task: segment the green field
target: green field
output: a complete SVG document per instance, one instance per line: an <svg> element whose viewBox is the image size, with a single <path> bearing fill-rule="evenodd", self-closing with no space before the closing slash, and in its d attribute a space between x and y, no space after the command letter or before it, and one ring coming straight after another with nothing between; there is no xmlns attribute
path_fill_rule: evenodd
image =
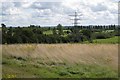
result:
<svg viewBox="0 0 120 80"><path fill-rule="evenodd" d="M119 37L115 36L115 37L104 39L99 39L93 40L93 43L114 43L112 44L116 43L120 43L119 41Z"/></svg>
<svg viewBox="0 0 120 80"><path fill-rule="evenodd" d="M52 30L46 30L48 31L45 31L42 33L48 35L53 34Z"/></svg>
<svg viewBox="0 0 120 80"><path fill-rule="evenodd" d="M93 40L93 43L104 44L116 44L120 43L119 37L120 39L120 37L116 36L113 36L115 37L104 39L97 39ZM84 41L86 42L82 42L85 43L90 43L88 41Z"/></svg>
<svg viewBox="0 0 120 80"><path fill-rule="evenodd" d="M44 31L43 34L49 35L53 34L53 31L51 30L46 30L48 31ZM69 34L66 33L67 31L72 32L69 30L63 30L64 34L63 36L65 37ZM56 30L57 32L59 31L57 30Z"/></svg>

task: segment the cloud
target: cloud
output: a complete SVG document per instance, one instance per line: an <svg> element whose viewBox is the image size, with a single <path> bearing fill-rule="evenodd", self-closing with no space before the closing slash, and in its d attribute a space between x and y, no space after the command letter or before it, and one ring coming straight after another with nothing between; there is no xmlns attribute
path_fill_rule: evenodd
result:
<svg viewBox="0 0 120 80"><path fill-rule="evenodd" d="M117 16L118 6L116 2L117 0L116 1L112 0L77 0L72 0L70 1L66 0L59 2L40 2L35 0L31 1L27 0L24 1L14 2L14 0L10 2L3 2L2 5L2 12L0 12L1 19L2 17L2 22L8 25L19 26L34 24L39 25L56 25L60 23L63 25L71 25L73 21L69 20L72 18L68 15L73 15L76 10L78 13L79 14L83 14L83 16L81 16L83 20L79 22L82 24L80 25L85 24L117 24Z"/></svg>
<svg viewBox="0 0 120 80"><path fill-rule="evenodd" d="M95 6L92 6L91 9L93 12L102 11L106 11L107 10L107 6L105 5L103 4L105 3L99 3Z"/></svg>

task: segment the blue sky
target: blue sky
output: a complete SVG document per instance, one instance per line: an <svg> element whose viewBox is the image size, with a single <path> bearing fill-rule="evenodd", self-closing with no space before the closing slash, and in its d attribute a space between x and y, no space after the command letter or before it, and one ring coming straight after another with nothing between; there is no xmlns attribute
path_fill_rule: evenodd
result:
<svg viewBox="0 0 120 80"><path fill-rule="evenodd" d="M8 0L3 0L5 1L0 0L3 3L1 4L0 5L0 15L1 23L5 23L8 26L27 26L31 24L39 25L44 26L50 26L59 24L59 23L63 25L72 25L73 21L71 20L70 19L74 18L69 16L69 15L73 15L76 10L78 13L83 15L79 17L79 18L83 19L79 21L80 25L103 25L114 24L118 24L118 4L118 0L68 0L60 0L62 1L57 0L47 1L47 0L42 1L30 0L9 0L9 3Z"/></svg>

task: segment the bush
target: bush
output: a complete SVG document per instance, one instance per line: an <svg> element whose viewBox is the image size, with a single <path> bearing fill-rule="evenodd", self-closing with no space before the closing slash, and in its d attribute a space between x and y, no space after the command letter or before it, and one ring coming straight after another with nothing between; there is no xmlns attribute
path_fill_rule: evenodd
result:
<svg viewBox="0 0 120 80"><path fill-rule="evenodd" d="M69 75L69 72L65 71L62 71L58 73L60 74L58 75L62 76Z"/></svg>
<svg viewBox="0 0 120 80"><path fill-rule="evenodd" d="M3 62L2 60L2 65L4 65L8 63L4 61Z"/></svg>
<svg viewBox="0 0 120 80"><path fill-rule="evenodd" d="M14 56L12 57L18 60L22 60L25 61L27 60L21 57L18 57Z"/></svg>
<svg viewBox="0 0 120 80"><path fill-rule="evenodd" d="M72 74L79 74L81 72L77 71L68 71Z"/></svg>
<svg viewBox="0 0 120 80"><path fill-rule="evenodd" d="M104 39L113 37L114 36L110 33L94 33L92 37L95 39Z"/></svg>

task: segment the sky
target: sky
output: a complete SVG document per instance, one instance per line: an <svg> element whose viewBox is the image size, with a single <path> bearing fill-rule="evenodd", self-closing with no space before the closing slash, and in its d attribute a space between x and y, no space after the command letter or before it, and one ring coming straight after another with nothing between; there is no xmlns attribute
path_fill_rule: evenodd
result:
<svg viewBox="0 0 120 80"><path fill-rule="evenodd" d="M78 21L79 25L105 25L114 24L118 24L118 0L50 0L43 0L45 1L39 0L9 0L9 3L8 0L0 0L1 4L0 5L0 23L3 23L7 25L8 26L15 26L13 27L22 26L36 25L45 26L55 26L59 24L61 24L65 26L68 25L73 25L73 20L70 19L74 19L74 17L69 15L74 15L76 11L78 15L82 15L77 17L78 18L82 19Z"/></svg>

